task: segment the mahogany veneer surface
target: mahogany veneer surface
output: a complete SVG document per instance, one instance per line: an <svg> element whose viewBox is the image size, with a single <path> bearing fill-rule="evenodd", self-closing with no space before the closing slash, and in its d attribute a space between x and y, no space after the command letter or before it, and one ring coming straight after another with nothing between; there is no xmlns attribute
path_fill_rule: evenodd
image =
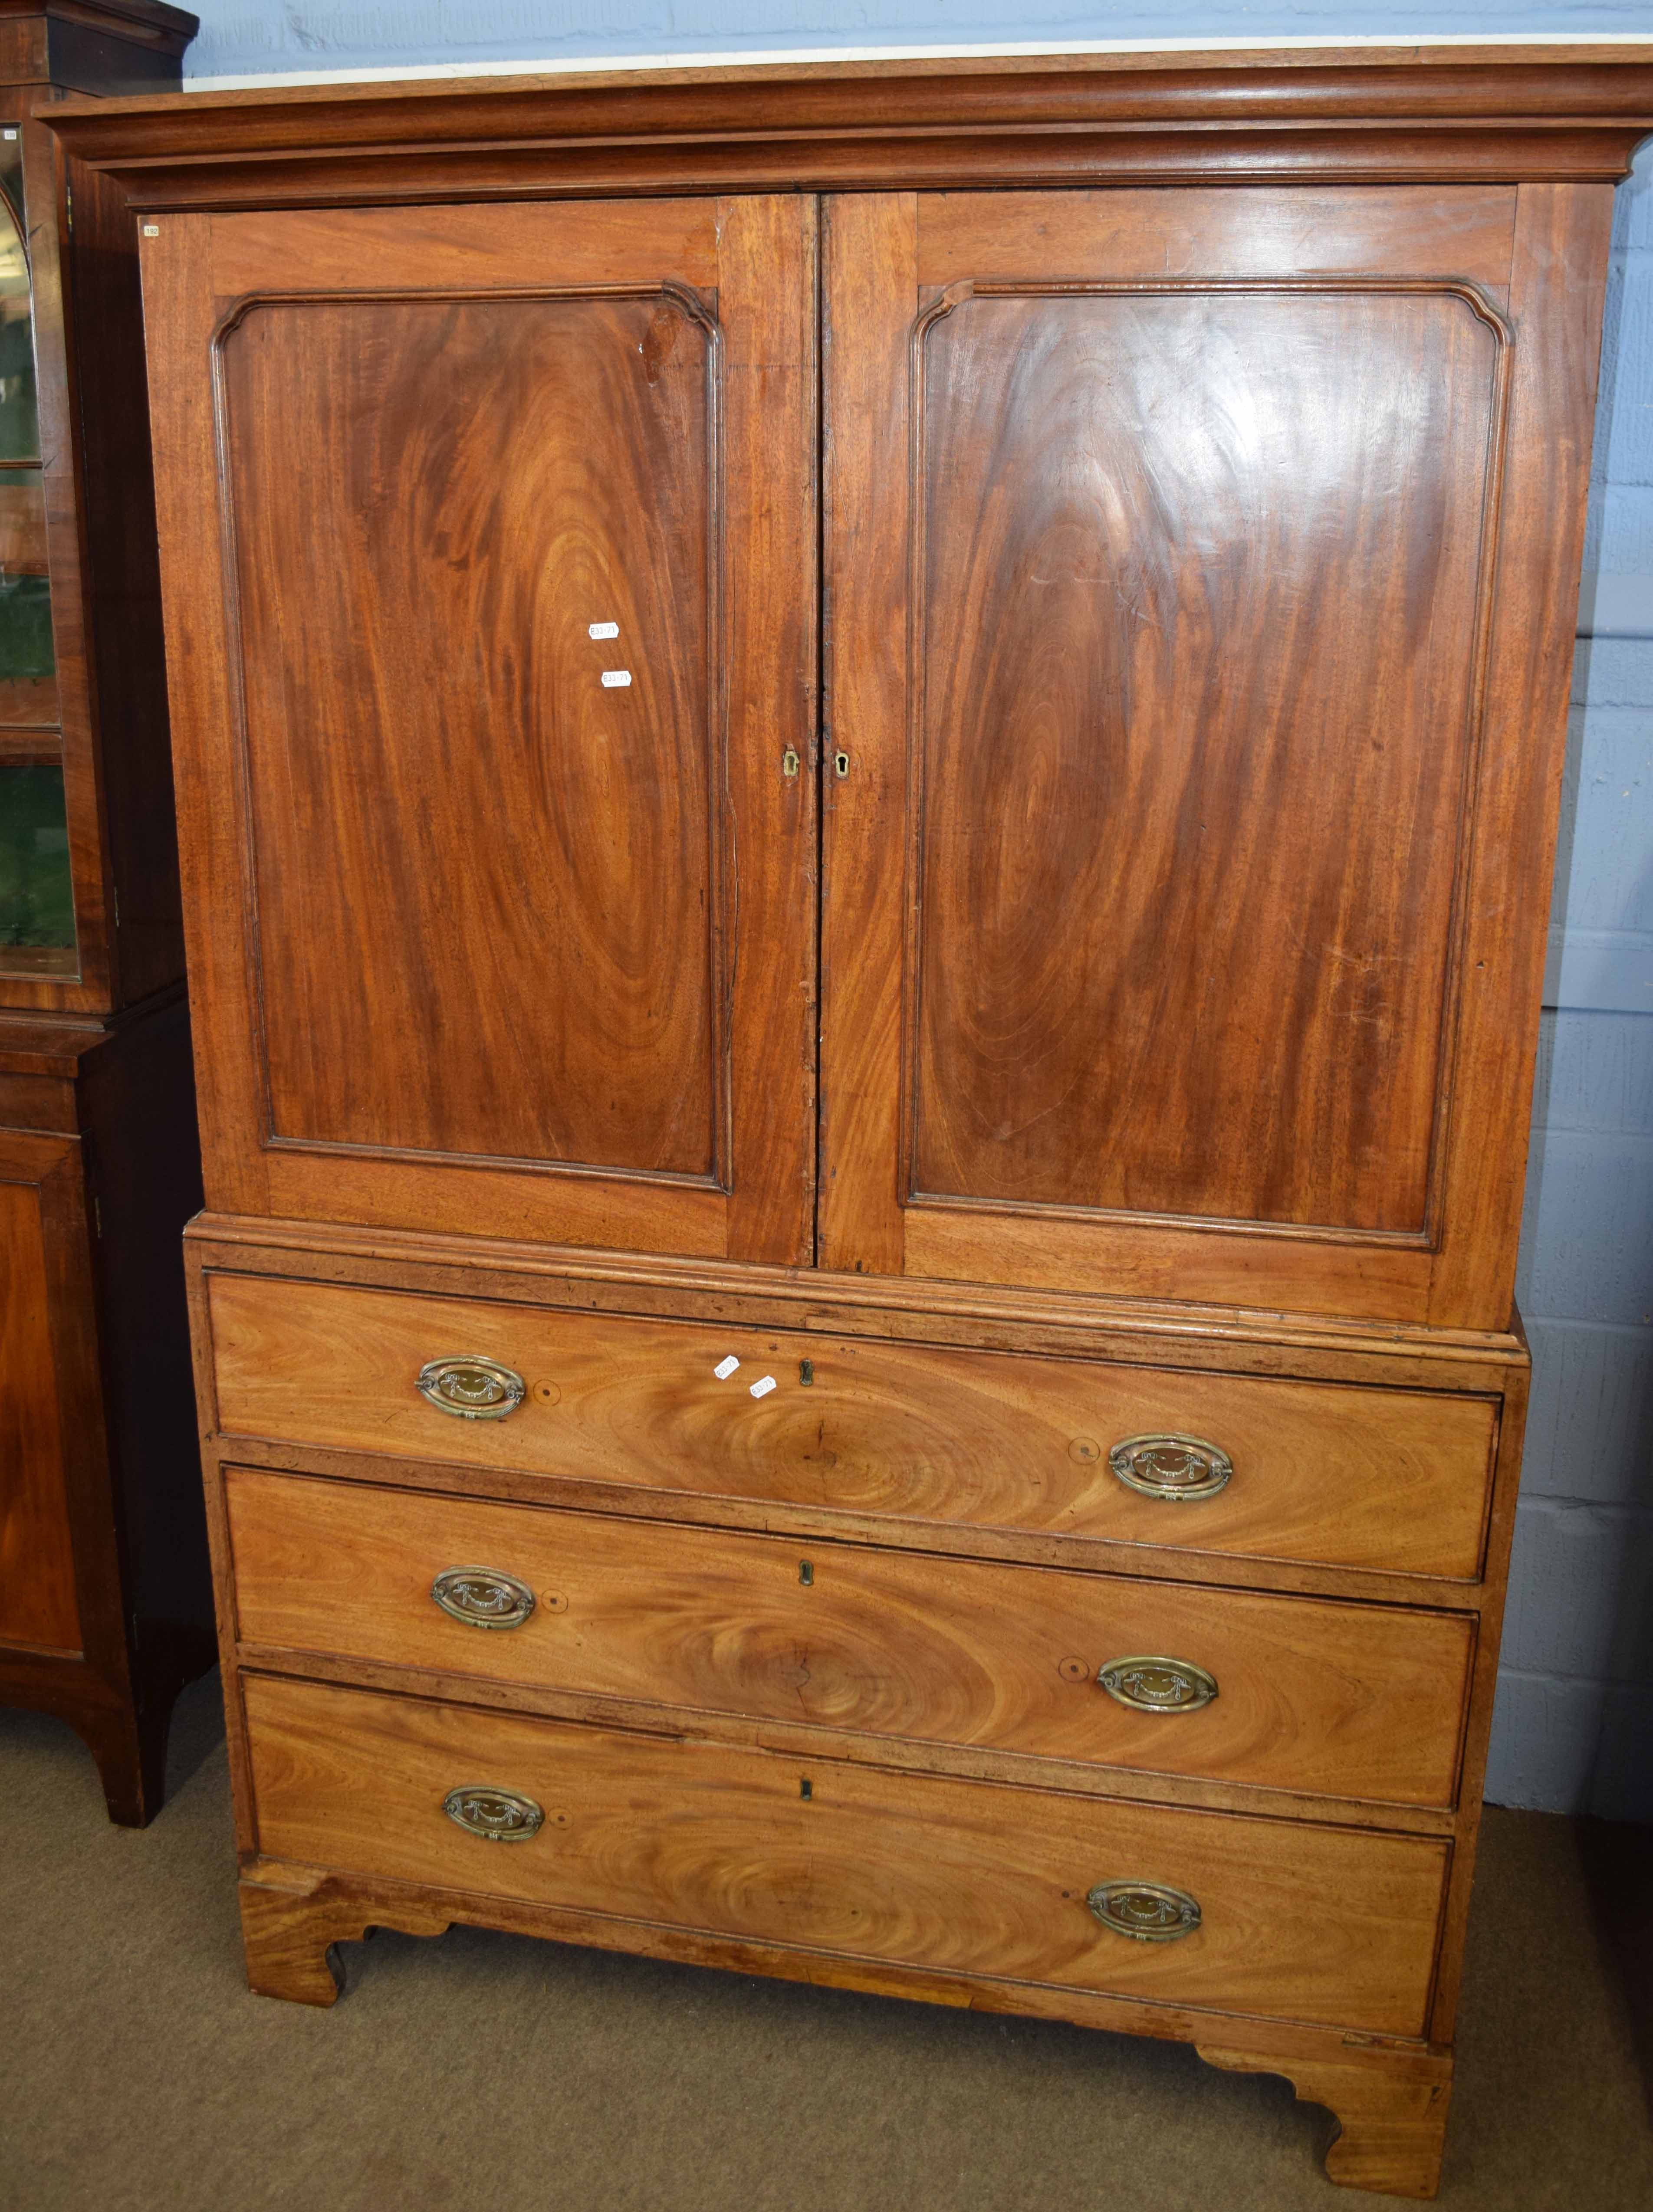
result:
<svg viewBox="0 0 1653 2212"><path fill-rule="evenodd" d="M1500 428L1503 331L1462 292L1234 285L1072 289L1061 230L1042 229L1051 271L950 304L915 338L918 768L922 781L912 1188L915 1194L1419 1233L1426 1228L1463 781L1471 740L1487 477ZM1322 834L1328 800L1342 820L1390 824L1382 840Z"/></svg>
<svg viewBox="0 0 1653 2212"><path fill-rule="evenodd" d="M718 1171L718 986L711 877L715 742L709 561L715 492L714 335L690 295L641 291L482 302L442 296L350 304L274 300L251 307L220 345L240 603L272 1134L395 1149L570 1162L712 1181ZM373 927L362 928L363 884L376 886Z"/></svg>
<svg viewBox="0 0 1653 2212"><path fill-rule="evenodd" d="M828 685L851 762L823 805L821 1258L833 1267L1059 1287L1093 1279L1129 1294L1498 1329L1509 1322L1528 1097L1513 1075L1534 1043L1542 915L1508 886L1551 850L1565 696L1535 640L1571 637L1559 574L1577 575L1607 201L1589 187L1520 185L1507 233L1492 194L1443 191L1425 218L1404 188L1305 200L1294 223L1279 192L844 193L830 200L823 271L828 507L858 527L825 538Z"/></svg>

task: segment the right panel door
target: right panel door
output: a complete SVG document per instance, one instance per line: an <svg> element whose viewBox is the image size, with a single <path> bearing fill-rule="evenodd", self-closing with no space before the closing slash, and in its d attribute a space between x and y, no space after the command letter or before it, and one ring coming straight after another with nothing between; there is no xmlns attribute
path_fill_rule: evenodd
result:
<svg viewBox="0 0 1653 2212"><path fill-rule="evenodd" d="M1593 357L1573 339L1550 251L1558 223L1587 232L1595 202L1493 189L1157 191L845 198L830 204L826 284L829 635L821 1259L832 1267L1501 1328L1506 1323L1565 691L1519 660L1576 582ZM1571 241L1570 279L1590 290L1589 238ZM1547 536L1522 508L1543 489Z"/></svg>

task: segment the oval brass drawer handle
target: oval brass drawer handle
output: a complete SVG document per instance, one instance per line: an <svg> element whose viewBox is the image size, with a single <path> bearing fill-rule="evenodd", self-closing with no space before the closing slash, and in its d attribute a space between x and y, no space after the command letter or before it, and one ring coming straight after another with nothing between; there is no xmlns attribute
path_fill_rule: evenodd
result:
<svg viewBox="0 0 1653 2212"><path fill-rule="evenodd" d="M453 1566L436 1576L429 1594L437 1605L454 1620L477 1628L504 1630L518 1628L528 1620L535 1607L535 1594L526 1584L506 1572L483 1566Z"/></svg>
<svg viewBox="0 0 1653 2212"><path fill-rule="evenodd" d="M484 1840L510 1842L531 1839L538 1831L545 1820L542 1808L526 1795L489 1785L462 1785L451 1790L443 1801L442 1811L468 1832Z"/></svg>
<svg viewBox="0 0 1653 2212"><path fill-rule="evenodd" d="M1097 1885L1087 1893L1086 1905L1102 1926L1137 1941L1160 1942L1178 1940L1199 1929L1202 1917L1199 1903L1186 1893L1154 1883L1134 1881L1115 1881Z"/></svg>
<svg viewBox="0 0 1653 2212"><path fill-rule="evenodd" d="M1142 1655L1120 1658L1104 1664L1098 1672L1097 1681L1116 1701L1136 1711L1155 1713L1180 1713L1194 1711L1212 1701L1219 1693L1216 1678L1194 1662L1173 1657Z"/></svg>
<svg viewBox="0 0 1653 2212"><path fill-rule="evenodd" d="M507 1367L482 1355L461 1355L434 1359L420 1369L416 1387L429 1403L446 1413L465 1419L501 1419L514 1411L526 1397L525 1379Z"/></svg>
<svg viewBox="0 0 1653 2212"><path fill-rule="evenodd" d="M1109 1467L1121 1483L1145 1495L1168 1500L1200 1500L1214 1495L1229 1483L1234 1470L1227 1453L1206 1440L1171 1431L1129 1437L1113 1444L1109 1454Z"/></svg>

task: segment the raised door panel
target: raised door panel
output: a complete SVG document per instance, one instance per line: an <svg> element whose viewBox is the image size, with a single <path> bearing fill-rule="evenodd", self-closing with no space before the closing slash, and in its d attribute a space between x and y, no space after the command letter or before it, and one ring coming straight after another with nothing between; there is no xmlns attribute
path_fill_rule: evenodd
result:
<svg viewBox="0 0 1653 2212"><path fill-rule="evenodd" d="M246 744L271 1135L280 1140L554 1162L716 1182L720 1079L712 791L714 719L710 536L714 522L714 325L690 294L657 291L549 298L255 301L219 342L246 715Z"/></svg>
<svg viewBox="0 0 1653 2212"><path fill-rule="evenodd" d="M1569 556L1527 545L1505 511L1544 471L1570 547L1583 489L1577 453L1545 442L1588 406L1589 382L1544 290L1553 259L1508 191L1445 195L1430 210L1407 192L1013 194L833 203L828 252L830 699L836 763L825 822L823 1260L830 1265L1503 1328L1514 1249L1506 1161L1523 1144L1526 1093L1490 1042L1533 1028L1532 962L1561 722L1552 704L1499 695L1512 618Z"/></svg>
<svg viewBox="0 0 1653 2212"><path fill-rule="evenodd" d="M1499 428L1503 334L1461 290L1326 289L1322 288L1026 289L945 296L918 329L915 649L916 820L912 1128L906 1185L915 1196L1423 1234L1438 1109L1440 1045L1482 586L1487 480Z"/></svg>
<svg viewBox="0 0 1653 2212"><path fill-rule="evenodd" d="M0 1132L0 1644L73 1652L81 1642L60 1393L59 1364L52 1329L60 1299L52 1237L58 1182L78 1171L79 1146L69 1142Z"/></svg>
<svg viewBox="0 0 1653 2212"><path fill-rule="evenodd" d="M781 1261L807 1256L811 1191L811 781L787 765L806 754L812 684L812 213L807 204L766 200L576 209L382 210L163 223L149 269L170 621L202 636L204 665L177 653L185 831L200 963L209 1199L256 1210ZM210 507L223 559L203 563L193 522Z"/></svg>

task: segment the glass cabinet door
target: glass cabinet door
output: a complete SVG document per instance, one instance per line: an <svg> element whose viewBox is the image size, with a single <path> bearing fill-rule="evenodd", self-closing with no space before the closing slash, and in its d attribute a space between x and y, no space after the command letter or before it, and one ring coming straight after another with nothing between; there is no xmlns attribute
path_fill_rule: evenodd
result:
<svg viewBox="0 0 1653 2212"><path fill-rule="evenodd" d="M15 974L54 976L75 971L75 930L62 765L0 760L0 969Z"/></svg>
<svg viewBox="0 0 1653 2212"><path fill-rule="evenodd" d="M26 251L21 135L17 127L7 125L0 137L0 462L39 460L39 434L29 275Z"/></svg>
<svg viewBox="0 0 1653 2212"><path fill-rule="evenodd" d="M40 459L31 284L27 252L21 127L0 128L0 976L73 977L78 968L48 568L45 489Z"/></svg>

